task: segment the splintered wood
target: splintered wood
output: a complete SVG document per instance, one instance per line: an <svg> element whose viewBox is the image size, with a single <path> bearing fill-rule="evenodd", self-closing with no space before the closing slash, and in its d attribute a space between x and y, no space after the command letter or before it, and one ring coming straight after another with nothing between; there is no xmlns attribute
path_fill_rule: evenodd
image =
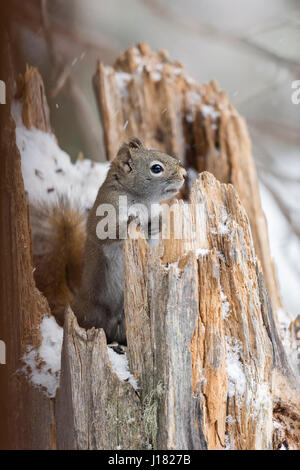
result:
<svg viewBox="0 0 300 470"><path fill-rule="evenodd" d="M16 373L21 366L21 359L28 347L38 349L42 340L39 325L44 316L50 315L50 311L47 301L36 288L33 275L31 237L29 215L21 169L21 159L16 143L15 124L10 114L13 92L14 77L11 60L11 54L8 38L2 29L0 35L3 48L0 59L4 73L2 77L7 84L7 104L2 106L0 112L1 123L0 130L0 176L1 264L2 268L0 301L1 305L0 325L1 339L6 342L7 364L1 366L0 387L1 391L2 407L0 434L1 441L0 445L1 449L49 449L53 447L52 433L53 417L53 410L51 402L41 391L32 387L27 378Z"/></svg>
<svg viewBox="0 0 300 470"><path fill-rule="evenodd" d="M200 172L206 170L212 173L223 183L232 183L236 189L249 217L256 253L260 261L275 315L277 310L281 305L277 283L270 254L266 222L261 206L256 172L251 150L251 145L245 121L231 105L226 95L214 81L201 86L187 74L183 66L178 61L171 61L164 50L156 54L145 44L141 44L136 47L130 48L119 57L113 67L105 66L100 62L94 80L103 125L108 159L113 159L121 143L128 140L133 136L140 137L148 147L156 148L171 154L177 154L187 167ZM194 172L189 171L190 179Z"/></svg>
<svg viewBox="0 0 300 470"><path fill-rule="evenodd" d="M19 75L17 85L17 94L15 98L22 99L23 104L22 113L23 124L29 129L34 127L42 131L51 133L51 129L49 109L45 93L44 83L40 74L35 67L26 66L26 71L24 75Z"/></svg>
<svg viewBox="0 0 300 470"><path fill-rule="evenodd" d="M58 449L100 450L118 449L145 449L147 445L144 436L142 421L142 411L138 396L130 383L122 382L113 370L109 357L105 334L102 329L92 329L87 331L79 327L72 311L68 310L65 321L61 386L56 399L57 431Z"/></svg>
<svg viewBox="0 0 300 470"><path fill-rule="evenodd" d="M128 338L128 353L131 370L140 381L143 399L147 399L151 382L157 402L157 432L154 444L157 448L182 449L198 448L203 449L270 449L272 445L272 344L276 339L268 329L262 314L262 309L266 308L265 288L259 276L259 265L256 260L248 218L233 187L220 184L210 173L202 173L194 184L191 192L189 209L196 222L200 212L202 236L198 238L190 231L191 246L182 243L182 251L175 263L172 251L172 241L163 242L149 253L143 240L130 240L126 242L125 253L126 272L125 279L125 303ZM184 205L177 204L181 225L185 223Z"/></svg>

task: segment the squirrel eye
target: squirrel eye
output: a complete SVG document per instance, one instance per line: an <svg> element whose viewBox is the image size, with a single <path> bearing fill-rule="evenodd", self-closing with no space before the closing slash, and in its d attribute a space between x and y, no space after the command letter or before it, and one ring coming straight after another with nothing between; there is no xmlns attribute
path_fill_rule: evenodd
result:
<svg viewBox="0 0 300 470"><path fill-rule="evenodd" d="M150 169L152 173L156 175L161 173L165 170L164 169L160 164L156 163L152 165Z"/></svg>

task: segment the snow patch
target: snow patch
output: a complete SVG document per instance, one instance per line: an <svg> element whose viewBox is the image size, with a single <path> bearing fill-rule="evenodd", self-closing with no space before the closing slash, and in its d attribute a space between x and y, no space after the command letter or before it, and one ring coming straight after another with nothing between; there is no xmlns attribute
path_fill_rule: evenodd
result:
<svg viewBox="0 0 300 470"><path fill-rule="evenodd" d="M225 450L231 450L230 445L230 440L228 435L226 433L225 438L225 443L226 447L225 445Z"/></svg>
<svg viewBox="0 0 300 470"><path fill-rule="evenodd" d="M109 163L99 163L88 159L78 160L73 164L68 154L59 148L55 136L33 128L29 130L22 124L21 106L20 102L14 101L12 105L12 114L16 123L16 137L17 145L21 155L22 172L25 186L30 201L49 202L55 202L59 195L65 194L70 201L75 203L84 210L91 208L94 203L99 188L104 181L109 167Z"/></svg>
<svg viewBox="0 0 300 470"><path fill-rule="evenodd" d="M185 118L187 122L192 123L194 120L194 113L191 111L187 111Z"/></svg>
<svg viewBox="0 0 300 470"><path fill-rule="evenodd" d="M223 206L222 210L222 214L220 218L221 219L219 223L218 222L217 230L213 228L211 231L212 234L216 235L218 234L223 236L227 234L228 234L231 240L233 239L235 231L234 230L230 231L229 229L231 222L231 217L227 212L225 208ZM210 218L214 217L216 216L210 216Z"/></svg>
<svg viewBox="0 0 300 470"><path fill-rule="evenodd" d="M126 97L128 96L127 86L131 79L132 79L132 75L128 73L122 72L116 72L115 75L115 77L121 96L125 98Z"/></svg>
<svg viewBox="0 0 300 470"><path fill-rule="evenodd" d="M221 220L219 224L218 223L218 228L219 234L223 235L229 233L229 229L228 227L231 221L231 218L227 213L225 209L226 208L223 208L222 213Z"/></svg>
<svg viewBox="0 0 300 470"><path fill-rule="evenodd" d="M271 396L270 386L268 382L262 382L257 384L255 400L254 403L255 409L258 413L261 409L263 410L268 407ZM257 415L257 412L254 416L254 419ZM270 407L271 409L271 404Z"/></svg>
<svg viewBox="0 0 300 470"><path fill-rule="evenodd" d="M187 96L188 100L192 105L196 105L201 99L202 98L200 93L194 90L190 90L192 91L189 91Z"/></svg>
<svg viewBox="0 0 300 470"><path fill-rule="evenodd" d="M176 75L179 75L183 73L184 71L184 69L180 67L176 67L173 69L173 73Z"/></svg>
<svg viewBox="0 0 300 470"><path fill-rule="evenodd" d="M231 415L227 415L226 419L226 423L229 425L232 425L236 423L236 419Z"/></svg>
<svg viewBox="0 0 300 470"><path fill-rule="evenodd" d="M151 75L153 79L155 82L160 81L162 77L161 73L157 71L153 71Z"/></svg>
<svg viewBox="0 0 300 470"><path fill-rule="evenodd" d="M221 286L220 287L220 293L222 304L222 313L223 319L227 318L230 311L230 305L228 301L227 302L227 297L224 293Z"/></svg>
<svg viewBox="0 0 300 470"><path fill-rule="evenodd" d="M236 339L228 339L226 336L226 347L227 363L228 385L228 396L233 397L236 393L241 396L245 394L246 390L246 379L242 364L240 360L241 356L241 350L242 344Z"/></svg>
<svg viewBox="0 0 300 470"><path fill-rule="evenodd" d="M213 121L216 121L220 116L220 112L216 110L215 109L213 106L203 104L201 107L201 111L202 115L205 119L209 117L211 117Z"/></svg>
<svg viewBox="0 0 300 470"><path fill-rule="evenodd" d="M136 71L132 73L128 73L121 71L116 71L115 74L116 81L122 98L128 98L128 85L131 80L135 78L141 81L144 70L150 74L154 82L159 82L162 78L163 64L154 62L151 64L148 63L148 59L146 59L142 56L138 54L140 53L137 51L134 57L135 62L137 65ZM113 69L106 68L105 67L106 73L113 73Z"/></svg>
<svg viewBox="0 0 300 470"><path fill-rule="evenodd" d="M182 272L182 268L181 270L178 266L178 262L180 261L176 261L176 262L171 263L166 266L165 265L165 270L169 272L172 267L172 272L175 273L176 279L180 279Z"/></svg>
<svg viewBox="0 0 300 470"><path fill-rule="evenodd" d="M197 249L195 252L197 259L201 256L203 256L207 255L210 251L211 250L205 249Z"/></svg>
<svg viewBox="0 0 300 470"><path fill-rule="evenodd" d="M111 347L107 347L109 359L113 370L121 381L125 381L130 383L135 390L137 390L138 386L136 380L130 372L129 370L129 366L127 357L126 353L122 354L119 354L112 349Z"/></svg>
<svg viewBox="0 0 300 470"><path fill-rule="evenodd" d="M53 316L49 317L44 317L39 327L42 338L42 342L40 348L37 350L32 347L28 346L26 352L22 358L24 365L21 371L27 376L34 386L41 387L48 397L54 398L59 384L61 365L61 354L63 338L63 329L56 322Z"/></svg>

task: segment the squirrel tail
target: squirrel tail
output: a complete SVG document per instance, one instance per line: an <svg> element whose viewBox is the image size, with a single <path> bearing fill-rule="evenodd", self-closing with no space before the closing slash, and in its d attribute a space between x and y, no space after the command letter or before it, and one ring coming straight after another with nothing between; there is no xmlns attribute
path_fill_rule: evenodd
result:
<svg viewBox="0 0 300 470"><path fill-rule="evenodd" d="M33 257L33 263L35 268L34 275L37 287L48 300L51 310L59 324L63 326L64 318L64 314L66 306L71 303L75 294L79 287L81 279L83 260L83 252L86 235L86 215L84 210L71 205L70 200L65 196L61 196L56 202L51 205L44 203L34 204L30 204L30 215L32 235Z"/></svg>

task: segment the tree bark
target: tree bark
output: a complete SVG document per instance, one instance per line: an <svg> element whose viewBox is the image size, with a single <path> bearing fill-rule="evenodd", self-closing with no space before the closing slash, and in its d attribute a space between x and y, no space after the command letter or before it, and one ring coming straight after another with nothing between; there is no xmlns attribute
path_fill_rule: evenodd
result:
<svg viewBox="0 0 300 470"><path fill-rule="evenodd" d="M279 376L289 387L289 400L294 397L294 408L299 418L299 390L289 366L277 332L259 263L256 259L248 218L232 185L220 184L210 173L202 173L192 187L189 207L179 201L176 222L179 226L187 225L185 243L172 239L164 241L151 253L144 241L127 241L125 248L125 303L128 337L128 354L132 372L140 377L142 391L152 383L154 391L160 383L163 391L159 399L157 420L159 424L155 445L159 448L196 448L221 449L227 447L234 449L272 449L273 424L272 420L273 396L277 410L280 393L275 379ZM192 233L192 220L201 220L196 235ZM297 447L299 440L290 439L287 445Z"/></svg>
<svg viewBox="0 0 300 470"><path fill-rule="evenodd" d="M22 117L24 125L29 129L33 127L42 131L45 132L51 133L50 115L47 100L45 94L44 84L41 76L36 68L27 66L24 76L20 75L18 78L18 88L16 98L21 99L22 101Z"/></svg>
<svg viewBox="0 0 300 470"><path fill-rule="evenodd" d="M39 390L32 387L24 376L17 373L21 366L21 359L28 346L38 348L41 342L40 332L38 327L44 315L50 315L50 311L46 300L36 289L33 277L31 238L28 209L22 176L20 155L16 144L15 125L10 112L13 95L14 72L12 67L10 46L7 32L1 28L0 40L4 50L1 56L1 69L6 86L6 105L0 105L1 120L0 137L0 202L0 206L1 288L0 303L1 307L0 324L0 335L6 346L6 364L0 366L1 380L1 448L10 449L22 449L33 448L46 449L55 447L53 434L54 426L54 412L53 403Z"/></svg>

